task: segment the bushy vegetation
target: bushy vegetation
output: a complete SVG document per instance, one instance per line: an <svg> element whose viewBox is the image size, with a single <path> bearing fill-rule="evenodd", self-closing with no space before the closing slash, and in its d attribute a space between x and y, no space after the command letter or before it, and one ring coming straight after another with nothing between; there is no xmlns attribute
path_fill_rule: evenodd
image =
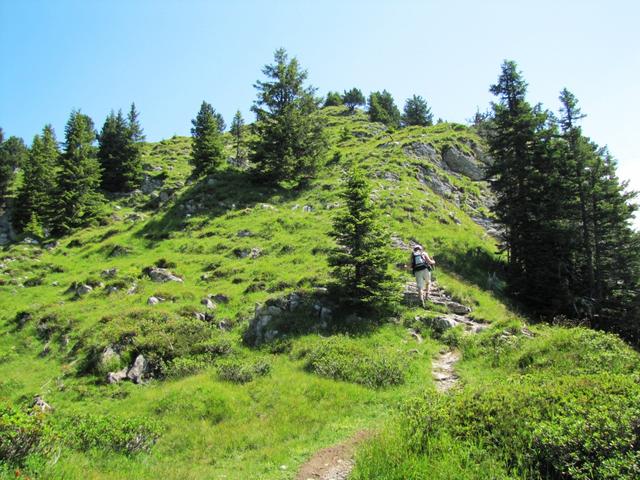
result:
<svg viewBox="0 0 640 480"><path fill-rule="evenodd" d="M355 478L453 478L486 478L487 469L477 470L471 465L464 466L463 457L482 463L487 463L496 478L636 479L640 471L640 387L638 383L638 355L616 337L584 329L564 329L544 328L534 337L496 327L473 338L467 337L462 348L476 375L480 367L486 370L464 388L448 396L429 392L404 404L395 425L391 427L361 453ZM445 464L444 473L436 470Z"/></svg>
<svg viewBox="0 0 640 480"><path fill-rule="evenodd" d="M296 356L304 359L305 369L320 376L361 384L371 388L379 388L402 384L405 380L404 368L405 364L399 354L388 349L372 350L363 348L357 341L344 336L335 336L330 339L322 340L307 349L303 348L296 352Z"/></svg>

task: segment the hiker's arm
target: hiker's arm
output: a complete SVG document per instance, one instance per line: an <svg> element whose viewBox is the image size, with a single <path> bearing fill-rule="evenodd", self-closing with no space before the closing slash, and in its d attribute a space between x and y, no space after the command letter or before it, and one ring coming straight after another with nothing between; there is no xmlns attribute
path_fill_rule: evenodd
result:
<svg viewBox="0 0 640 480"><path fill-rule="evenodd" d="M430 264L435 265L435 260L431 258L427 252L425 252L425 255L427 260Z"/></svg>

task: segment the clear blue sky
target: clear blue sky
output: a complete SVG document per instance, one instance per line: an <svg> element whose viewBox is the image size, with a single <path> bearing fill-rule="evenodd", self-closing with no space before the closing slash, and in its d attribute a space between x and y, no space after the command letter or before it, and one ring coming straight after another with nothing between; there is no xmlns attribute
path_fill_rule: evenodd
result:
<svg viewBox="0 0 640 480"><path fill-rule="evenodd" d="M191 121L204 98L223 114L229 124L235 109L240 109L247 120L254 120L249 109L255 97L254 82L261 77L261 67L272 60L273 51L282 45L308 69L310 82L322 93L357 86L365 92L384 89L391 91L400 107L415 92L428 100L436 117L464 123L477 109L486 110L492 97L487 88L496 81L502 60L515 59L529 84L529 99L557 111L559 91L566 86L577 96L587 117L583 122L585 133L601 144L606 144L619 161L620 177L632 179L632 186L640 191L640 154L636 143L640 126L640 96L637 91L640 74L640 3L634 0L584 1L573 0L501 1L389 1L363 0L319 1L89 0L0 0L0 125L7 135L19 135L29 142L45 123L52 123L61 139L66 118L74 107L90 115L99 129L110 109L126 108L135 100L148 139L154 141L176 134L188 135Z"/></svg>

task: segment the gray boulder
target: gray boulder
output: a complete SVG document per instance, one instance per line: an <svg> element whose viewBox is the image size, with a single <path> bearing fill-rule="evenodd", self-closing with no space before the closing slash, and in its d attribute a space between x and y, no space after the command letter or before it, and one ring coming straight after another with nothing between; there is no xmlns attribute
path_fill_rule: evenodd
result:
<svg viewBox="0 0 640 480"><path fill-rule="evenodd" d="M92 292L94 288L90 286L85 284L81 284L83 285L78 286L76 290L76 294L81 297L86 295Z"/></svg>
<svg viewBox="0 0 640 480"><path fill-rule="evenodd" d="M53 409L48 403L43 400L41 396L37 395L36 395L32 403L32 408L36 409L42 413L48 413L54 410Z"/></svg>
<svg viewBox="0 0 640 480"><path fill-rule="evenodd" d="M144 357L144 356L140 354L136 358L133 365L128 369L126 376L135 383L138 384L142 382L144 376L147 372L148 367L148 363Z"/></svg>
<svg viewBox="0 0 640 480"><path fill-rule="evenodd" d="M471 308L468 307L457 302L451 301L450 301L446 303L447 308L448 308L452 313L460 315L465 315L471 312Z"/></svg>
<svg viewBox="0 0 640 480"><path fill-rule="evenodd" d="M214 309L217 307L216 305L210 298L206 297L202 299L201 304L205 306L208 309Z"/></svg>
<svg viewBox="0 0 640 480"><path fill-rule="evenodd" d="M147 304L150 305L155 305L159 304L162 300L161 298L153 296L152 296L147 300Z"/></svg>
<svg viewBox="0 0 640 480"><path fill-rule="evenodd" d="M110 384L114 384L119 382L127 378L127 373L128 369L126 367L116 372L109 372L107 375L107 382Z"/></svg>
<svg viewBox="0 0 640 480"><path fill-rule="evenodd" d="M182 283L183 279L175 275L167 269L154 267L150 269L148 274L151 280L155 282L165 283L166 282L173 281Z"/></svg>
<svg viewBox="0 0 640 480"><path fill-rule="evenodd" d="M439 164L441 159L439 154L435 147L430 144L421 142L415 142L404 147L404 151L407 155L427 160L434 163Z"/></svg>

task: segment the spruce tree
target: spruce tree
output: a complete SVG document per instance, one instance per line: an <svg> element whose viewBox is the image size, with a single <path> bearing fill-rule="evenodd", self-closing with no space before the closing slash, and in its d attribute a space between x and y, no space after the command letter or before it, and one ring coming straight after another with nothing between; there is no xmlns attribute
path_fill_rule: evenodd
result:
<svg viewBox="0 0 640 480"><path fill-rule="evenodd" d="M398 128L400 125L401 115L399 110L395 104L394 100L391 94L385 90L382 92L372 92L369 97L368 104L368 110L370 121L375 122L380 122L392 128Z"/></svg>
<svg viewBox="0 0 640 480"><path fill-rule="evenodd" d="M315 173L320 159L327 149L327 143L324 133L324 122L319 114L319 100L314 97L314 88L303 85L307 77L307 72L301 68L296 58L289 60L285 49L278 49L274 55L274 63L264 67L262 71L268 80L256 82L255 86L258 91L258 97L252 108L257 117L253 128L257 138L252 144L253 153L252 158L254 177L259 181L273 184L283 181L299 183L312 177Z"/></svg>
<svg viewBox="0 0 640 480"><path fill-rule="evenodd" d="M102 188L108 191L114 192L123 191L125 186L125 165L128 157L132 152L130 148L130 131L124 116L120 110L116 115L112 110L107 117L100 133L98 136L99 144L97 155L99 161L103 172L102 177Z"/></svg>
<svg viewBox="0 0 640 480"><path fill-rule="evenodd" d="M330 91L329 93L328 91L326 98L325 97L324 107L335 106L339 106L343 104L342 96L337 92Z"/></svg>
<svg viewBox="0 0 640 480"><path fill-rule="evenodd" d="M42 135L35 135L29 154L23 168L23 181L18 191L15 206L13 222L17 229L26 231L26 225L31 224L30 230L32 234L37 230L37 225L40 225L40 229L49 227L50 222L52 202L55 190L55 184L56 170L60 154L54 131L51 125L46 125L43 130Z"/></svg>
<svg viewBox="0 0 640 480"><path fill-rule="evenodd" d="M339 297L342 303L352 307L385 308L393 303L393 282L389 271L390 253L387 243L388 236L383 228L380 211L376 208L370 197L371 187L365 175L358 167L354 166L347 176L341 197L345 204L344 208L338 213L333 222L333 229L330 235L335 239L337 246L328 259L332 268L331 275L337 283Z"/></svg>
<svg viewBox="0 0 640 480"><path fill-rule="evenodd" d="M14 178L16 168L21 167L24 163L28 154L28 150L25 145L23 140L18 137L12 136L4 141L4 135L0 127L0 205L5 199L10 185Z"/></svg>
<svg viewBox="0 0 640 480"><path fill-rule="evenodd" d="M56 192L53 203L53 231L57 234L65 234L76 228L87 225L97 217L104 202L103 197L98 191L101 181L101 171L94 144L96 137L93 121L87 116L77 111L73 111L65 127L65 135L64 150L60 158L60 167L58 171L56 184Z"/></svg>
<svg viewBox="0 0 640 480"><path fill-rule="evenodd" d="M236 160L243 158L244 136L244 126L245 122L239 109L234 116L230 129L231 134L233 139L236 153Z"/></svg>
<svg viewBox="0 0 640 480"><path fill-rule="evenodd" d="M366 100L361 90L355 87L350 90L344 92L342 99L343 104L347 107L350 113L354 113L356 108L359 106L363 106L366 104Z"/></svg>
<svg viewBox="0 0 640 480"><path fill-rule="evenodd" d="M194 168L193 172L195 176L211 173L217 169L221 164L224 158L224 145L221 131L224 129L222 117L216 113L212 106L204 100L196 117L192 122L191 136L193 140L191 162Z"/></svg>
<svg viewBox="0 0 640 480"><path fill-rule="evenodd" d="M142 160L142 148L145 138L144 131L141 126L139 119L139 113L136 109L135 103L132 103L127 117L128 137L127 147L128 153L123 164L123 186L126 191L130 191L136 189L141 185L143 177Z"/></svg>
<svg viewBox="0 0 640 480"><path fill-rule="evenodd" d="M405 126L411 126L415 125L420 126L428 126L433 125L433 116L427 102L420 96L413 95L411 99L407 99L404 108L404 113L402 117L402 124Z"/></svg>

